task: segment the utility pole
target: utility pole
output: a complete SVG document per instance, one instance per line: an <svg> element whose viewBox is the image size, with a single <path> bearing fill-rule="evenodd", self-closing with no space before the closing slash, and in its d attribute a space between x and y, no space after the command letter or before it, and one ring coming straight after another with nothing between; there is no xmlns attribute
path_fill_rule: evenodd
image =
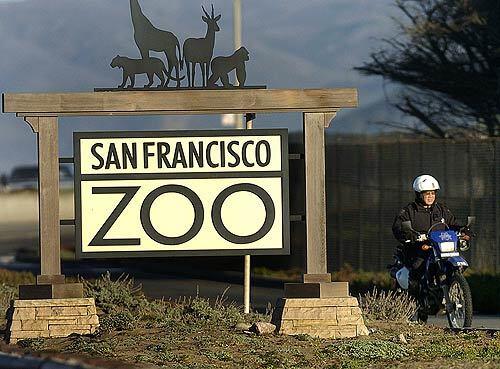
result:
<svg viewBox="0 0 500 369"><path fill-rule="evenodd" d="M242 45L242 31L241 0L233 0L233 21L234 43L234 50L239 49ZM251 264L250 255L245 255L244 258L244 311L247 315L250 311L250 276ZM239 129L252 129L252 121L250 121L243 126L243 114L235 114L235 127Z"/></svg>
<svg viewBox="0 0 500 369"><path fill-rule="evenodd" d="M242 14L241 0L233 0L233 21L234 43L234 49L235 51L242 46L242 17L241 12ZM235 127L239 129L245 128L243 125L243 115L237 114L235 117Z"/></svg>

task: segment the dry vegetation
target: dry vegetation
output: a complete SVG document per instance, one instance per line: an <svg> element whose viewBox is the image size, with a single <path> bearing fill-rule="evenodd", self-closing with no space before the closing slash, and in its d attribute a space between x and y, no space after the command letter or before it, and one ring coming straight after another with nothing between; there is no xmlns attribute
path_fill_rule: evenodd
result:
<svg viewBox="0 0 500 369"><path fill-rule="evenodd" d="M2 350L29 353L35 355L65 358L76 357L88 363L109 368L174 368L178 369L199 368L346 368L448 368L483 369L500 368L500 337L478 332L463 334L450 333L440 328L412 324L405 321L406 310L400 300L396 304L399 308L391 306L387 295L372 293L362 307L372 310L371 318L377 318L378 314L399 313L393 316L394 321L367 320L367 326L373 331L368 337L340 340L315 339L305 335L291 336L257 336L235 328L237 323L269 320L269 314L243 314L240 307L226 304L223 297L213 301L196 297L185 298L175 301L150 301L144 295L139 286L135 286L133 280L123 277L116 281L111 280L108 274L99 279L85 282L86 295L96 298L102 325L99 332L92 336L73 336L62 339L38 339L21 341L17 346L2 345ZM405 297L393 296L397 300Z"/></svg>

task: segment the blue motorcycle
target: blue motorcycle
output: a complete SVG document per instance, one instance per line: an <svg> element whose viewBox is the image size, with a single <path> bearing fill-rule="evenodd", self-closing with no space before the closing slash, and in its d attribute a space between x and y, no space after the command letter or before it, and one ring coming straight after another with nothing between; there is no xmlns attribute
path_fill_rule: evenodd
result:
<svg viewBox="0 0 500 369"><path fill-rule="evenodd" d="M462 328L471 326L473 313L472 297L469 285L463 274L470 264L460 255L460 251L466 251L470 246L470 239L463 238L464 232L467 232L476 218L468 217L467 225L457 232L452 230L444 223L436 223L423 235L412 228L411 221L402 222L402 226L406 233L414 235L413 240L406 241L406 243L417 242L417 244L430 246L425 260L424 272L420 280L414 281L417 285L411 294L416 298L418 305L418 319L426 322L428 315L435 315L444 310L451 328ZM407 267L405 257L401 251L395 254L396 263L392 265L391 274L401 288L405 290L409 289L409 271ZM443 229L443 224L447 230L432 230L439 226Z"/></svg>

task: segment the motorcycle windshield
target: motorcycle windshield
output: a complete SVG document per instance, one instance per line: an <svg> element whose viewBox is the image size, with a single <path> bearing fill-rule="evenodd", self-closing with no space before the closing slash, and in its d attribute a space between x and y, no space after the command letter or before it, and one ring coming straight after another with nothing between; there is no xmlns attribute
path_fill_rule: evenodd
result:
<svg viewBox="0 0 500 369"><path fill-rule="evenodd" d="M451 242L455 243L458 242L458 238L456 232L447 230L449 231L432 231L430 234L430 239L436 243L439 244L445 242Z"/></svg>

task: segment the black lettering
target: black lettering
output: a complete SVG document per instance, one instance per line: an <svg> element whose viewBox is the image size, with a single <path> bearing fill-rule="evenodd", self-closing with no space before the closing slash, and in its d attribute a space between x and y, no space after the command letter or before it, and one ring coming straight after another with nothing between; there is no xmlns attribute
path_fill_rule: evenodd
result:
<svg viewBox="0 0 500 369"><path fill-rule="evenodd" d="M176 144L173 161L173 167L176 168L178 163L182 164L183 168L187 168L187 165L185 156L181 142L177 142Z"/></svg>
<svg viewBox="0 0 500 369"><path fill-rule="evenodd" d="M203 224L204 216L204 212L203 205L199 197L190 189L184 186L178 185L164 185L154 190L149 194L146 197L142 205L140 213L141 222L144 230L151 239L163 245L177 245L188 242L198 234ZM175 237L166 236L158 232L154 227L151 221L151 208L155 200L161 195L166 193L177 193L183 195L190 201L194 209L194 219L193 224L189 230L183 235Z"/></svg>
<svg viewBox="0 0 500 369"><path fill-rule="evenodd" d="M238 154L233 150L233 145L239 145L239 142L237 141L232 141L228 143L227 150L230 155L235 159L234 163L228 163L228 166L231 168L237 167L240 163L240 158Z"/></svg>
<svg viewBox="0 0 500 369"><path fill-rule="evenodd" d="M222 141L220 143L221 162L221 167L225 167L226 162L225 153L225 143L226 142Z"/></svg>
<svg viewBox="0 0 500 369"><path fill-rule="evenodd" d="M199 142L198 143L198 149L196 149L194 142L189 142L189 167L192 168L194 167L194 158L196 158L197 163L198 167L202 168L204 166L203 161L203 142L201 141Z"/></svg>
<svg viewBox="0 0 500 369"><path fill-rule="evenodd" d="M260 140L256 145L256 159L257 163L260 167L264 167L268 165L270 163L271 159L271 150L269 142L265 140ZM262 144L265 148L266 154L265 158L265 162L261 160L261 148Z"/></svg>
<svg viewBox="0 0 500 369"><path fill-rule="evenodd" d="M97 152L97 148L99 147L102 148L105 146L101 143L95 143L91 148L91 152L96 159L98 160L99 164L97 165L92 164L92 169L93 169L97 170L102 168L104 165L104 160L102 156Z"/></svg>
<svg viewBox="0 0 500 369"><path fill-rule="evenodd" d="M128 163L130 163L133 169L137 169L137 147L136 143L132 143L132 153L130 150L127 144L126 143L122 143L122 156L123 168L127 170Z"/></svg>
<svg viewBox="0 0 500 369"><path fill-rule="evenodd" d="M167 158L167 156L170 151L170 145L167 143L163 142L159 142L157 145L157 153L158 153L157 157L158 163L158 167L159 169L163 168L163 164L165 164L166 168L173 168Z"/></svg>
<svg viewBox="0 0 500 369"><path fill-rule="evenodd" d="M106 162L105 169L109 169L111 165L115 165L116 169L121 169L121 166L118 158L118 154L114 143L110 143L109 150L108 148L108 153Z"/></svg>
<svg viewBox="0 0 500 369"><path fill-rule="evenodd" d="M250 163L247 158L247 147L250 145L254 145L254 141L252 140L244 143L242 147L242 160L245 166L249 167L253 167L255 165L254 163Z"/></svg>
<svg viewBox="0 0 500 369"><path fill-rule="evenodd" d="M219 167L219 164L217 164L213 163L211 159L211 155L210 151L212 147L218 144L219 143L215 141L211 141L207 146L206 151L206 159L207 163L211 168L215 168Z"/></svg>
<svg viewBox="0 0 500 369"><path fill-rule="evenodd" d="M113 239L106 239L104 238L124 210L130 202L139 189L141 187L92 187L92 194L119 194L123 193L124 195L116 207L111 213L89 244L89 246L103 246L126 245L140 245L141 243L139 238Z"/></svg>
<svg viewBox="0 0 500 369"><path fill-rule="evenodd" d="M149 166L149 157L153 157L155 153L149 152L149 148L155 145L155 143L153 142L145 142L143 143L144 161L144 167L146 170Z"/></svg>
<svg viewBox="0 0 500 369"><path fill-rule="evenodd" d="M236 244L247 244L258 241L267 235L272 228L275 220L275 206L273 201L269 194L261 187L250 183L243 183L230 186L223 190L215 199L212 207L211 216L213 225L220 236L229 242ZM264 205L266 213L264 223L258 231L253 234L243 236L235 234L228 230L222 220L221 209L226 199L232 194L243 191L250 192L258 197Z"/></svg>

